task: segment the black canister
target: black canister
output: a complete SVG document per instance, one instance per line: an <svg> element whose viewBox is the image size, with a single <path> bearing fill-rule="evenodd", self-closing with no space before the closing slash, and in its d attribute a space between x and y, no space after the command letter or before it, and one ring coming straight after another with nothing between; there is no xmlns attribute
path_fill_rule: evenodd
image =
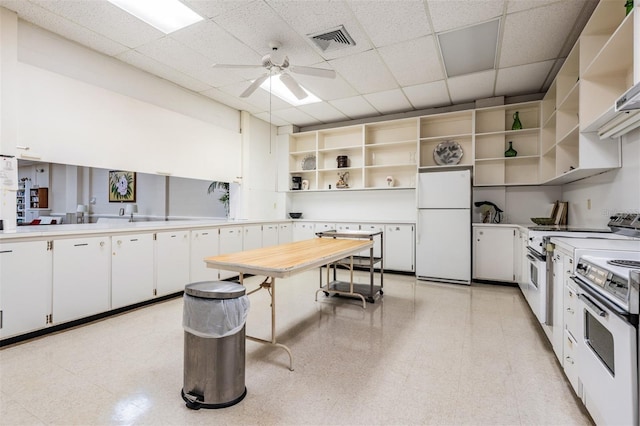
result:
<svg viewBox="0 0 640 426"><path fill-rule="evenodd" d="M344 168L348 167L348 156L344 155L342 156L338 156L337 159L337 167L340 168Z"/></svg>

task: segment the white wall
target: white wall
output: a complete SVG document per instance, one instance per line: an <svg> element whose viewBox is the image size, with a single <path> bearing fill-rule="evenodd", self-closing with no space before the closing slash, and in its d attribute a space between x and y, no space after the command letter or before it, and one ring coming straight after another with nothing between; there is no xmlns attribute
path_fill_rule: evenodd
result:
<svg viewBox="0 0 640 426"><path fill-rule="evenodd" d="M504 211L503 216L502 223L507 223L527 225L534 225L530 218L535 217L549 217L551 213L554 201L562 200L562 192L560 186L516 186L512 187L476 187L473 191L473 202L484 201L491 201ZM480 209L473 206L472 222L481 222L481 214Z"/></svg>
<svg viewBox="0 0 640 426"><path fill-rule="evenodd" d="M622 137L622 168L611 171L563 186L563 199L569 202L569 224L584 227L605 228L611 214L618 212L627 212L640 213L640 128ZM606 144L609 141L601 141ZM591 205L589 209L589 199Z"/></svg>

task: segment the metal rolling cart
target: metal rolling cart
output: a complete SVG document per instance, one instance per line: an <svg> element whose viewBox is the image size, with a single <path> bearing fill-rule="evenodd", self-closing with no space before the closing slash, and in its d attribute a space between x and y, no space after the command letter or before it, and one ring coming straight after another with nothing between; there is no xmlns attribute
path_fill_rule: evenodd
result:
<svg viewBox="0 0 640 426"><path fill-rule="evenodd" d="M377 231L375 232L367 231L346 230L342 231L331 230L315 233L320 238L328 238L369 239L374 243L369 250L369 256L353 255L330 264L326 265L326 284L323 285L322 272L322 268L320 268L320 289L316 291L316 302L318 292L324 292L326 296L333 294L360 298L363 304L363 308L366 308L366 302L375 303L376 297L383 295L383 286L384 264L382 251L383 243L383 231ZM369 284L364 284L354 283L353 274L355 266L362 269L368 268L370 277ZM350 276L349 282L341 281L337 280L337 274L336 270L339 265L345 267L349 270ZM374 257L375 238L378 237L380 241L381 252L379 257ZM375 281L375 266L379 264L379 286ZM331 269L333 272L331 280Z"/></svg>

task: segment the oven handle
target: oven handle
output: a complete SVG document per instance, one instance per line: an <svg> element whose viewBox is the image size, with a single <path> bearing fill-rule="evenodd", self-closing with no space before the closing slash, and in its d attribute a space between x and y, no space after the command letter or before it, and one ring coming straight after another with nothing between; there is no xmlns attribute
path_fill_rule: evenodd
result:
<svg viewBox="0 0 640 426"><path fill-rule="evenodd" d="M586 305L594 311L598 316L603 317L603 318L607 316L607 312L605 311L601 308L587 296L581 293L579 294L578 295L578 299L582 301Z"/></svg>
<svg viewBox="0 0 640 426"><path fill-rule="evenodd" d="M529 253L525 256L532 261L537 261L546 262L546 257L541 255L530 247L527 247Z"/></svg>

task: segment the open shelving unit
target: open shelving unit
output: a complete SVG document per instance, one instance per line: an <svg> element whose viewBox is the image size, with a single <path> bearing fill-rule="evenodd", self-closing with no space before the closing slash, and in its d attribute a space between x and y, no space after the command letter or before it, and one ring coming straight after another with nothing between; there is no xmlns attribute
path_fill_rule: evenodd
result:
<svg viewBox="0 0 640 426"><path fill-rule="evenodd" d="M473 126L474 110L439 114L419 118L420 122L419 165L420 169L429 168L442 168L447 169L448 165L438 165L434 158L434 151L439 144L446 141L456 141L462 148L463 154L459 163L451 166L469 165L473 165Z"/></svg>

